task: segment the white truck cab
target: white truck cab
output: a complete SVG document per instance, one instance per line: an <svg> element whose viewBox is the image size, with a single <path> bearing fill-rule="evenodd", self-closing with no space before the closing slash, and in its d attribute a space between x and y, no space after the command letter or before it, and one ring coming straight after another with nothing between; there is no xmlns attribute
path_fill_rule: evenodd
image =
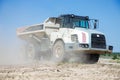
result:
<svg viewBox="0 0 120 80"><path fill-rule="evenodd" d="M17 35L21 38L27 41L29 45L30 44L32 44L35 46L31 48L34 49L34 53L31 54L35 54L31 56L34 57L39 54L40 54L41 51L46 51L50 52L51 50L52 58L57 61L61 61L65 58L64 55L69 55L70 53L75 54L85 54L83 55L87 58L83 58L82 62L89 62L94 63L98 61L99 59L99 55L102 54L108 53L112 53L113 48L112 46L108 46L106 42L107 42L105 36L102 32L97 31L96 29L98 25L98 20L94 19L89 19L89 17L87 16L79 16L72 14L68 14L64 15L60 15L59 17L51 17L46 20L41 24L34 25L27 27L19 28L17 31ZM80 58L82 57L80 56L79 56Z"/></svg>

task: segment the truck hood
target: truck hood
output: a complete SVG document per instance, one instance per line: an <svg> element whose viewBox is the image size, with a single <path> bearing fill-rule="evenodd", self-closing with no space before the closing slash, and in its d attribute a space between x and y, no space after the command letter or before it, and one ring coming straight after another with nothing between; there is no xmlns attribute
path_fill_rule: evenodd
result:
<svg viewBox="0 0 120 80"><path fill-rule="evenodd" d="M73 32L73 34L77 34L78 35L78 39L80 43L90 43L91 41L91 34L100 34L105 35L103 33L96 30L87 29L83 28L75 28Z"/></svg>
<svg viewBox="0 0 120 80"><path fill-rule="evenodd" d="M90 29L80 28L75 28L75 30L86 32L89 34L95 33L98 34L105 34L99 31Z"/></svg>

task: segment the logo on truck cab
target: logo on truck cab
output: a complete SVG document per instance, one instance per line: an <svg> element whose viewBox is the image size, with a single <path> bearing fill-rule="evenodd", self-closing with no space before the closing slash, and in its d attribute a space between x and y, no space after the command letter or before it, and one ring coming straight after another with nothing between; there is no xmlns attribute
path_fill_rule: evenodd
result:
<svg viewBox="0 0 120 80"><path fill-rule="evenodd" d="M86 35L83 31L82 33L82 42L85 43L86 41Z"/></svg>

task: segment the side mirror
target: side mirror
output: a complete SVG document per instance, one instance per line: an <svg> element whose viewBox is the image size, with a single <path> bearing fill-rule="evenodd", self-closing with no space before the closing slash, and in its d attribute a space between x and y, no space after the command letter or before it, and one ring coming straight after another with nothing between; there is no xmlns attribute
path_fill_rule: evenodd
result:
<svg viewBox="0 0 120 80"><path fill-rule="evenodd" d="M94 29L98 28L97 27L98 20L94 20Z"/></svg>

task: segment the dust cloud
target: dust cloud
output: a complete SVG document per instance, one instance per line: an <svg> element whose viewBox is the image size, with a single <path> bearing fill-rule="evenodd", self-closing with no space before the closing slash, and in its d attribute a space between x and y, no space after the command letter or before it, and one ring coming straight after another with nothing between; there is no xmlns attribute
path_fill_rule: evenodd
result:
<svg viewBox="0 0 120 80"><path fill-rule="evenodd" d="M0 28L0 32L2 36L0 38L0 65L6 65L19 64L23 64L31 62L32 61L27 61L25 58L25 49L23 44L25 43L25 42L18 38L16 34L17 33L12 34L16 37L11 37L11 35L9 35L9 36L3 33L1 29ZM70 53L73 55L68 56L69 53L65 53L68 55L66 57L66 55L62 57L69 59L69 60L66 61L71 62L83 62L83 59L88 58L84 55L82 55L85 53L83 52L82 52L83 54L80 55L78 55L75 53ZM56 62L58 62L54 60L49 50L47 53L48 54L43 56L46 58L48 58L47 60L52 61L57 64ZM37 55L37 58L42 58L41 55L42 57L42 53L40 53L38 57ZM38 46L36 46L37 51L38 50L37 52L39 52L39 50L40 50ZM45 60L38 59L40 60L38 61L43 61L44 64L44 61L47 61ZM17 31L13 31L15 32ZM51 56L48 56L49 55Z"/></svg>
<svg viewBox="0 0 120 80"><path fill-rule="evenodd" d="M4 32L0 32L2 36L0 38L0 65L6 65L19 64L24 63L22 55L21 45L22 41L21 41L16 37L17 38L13 38L11 37L10 39L10 35L8 36L3 33Z"/></svg>

